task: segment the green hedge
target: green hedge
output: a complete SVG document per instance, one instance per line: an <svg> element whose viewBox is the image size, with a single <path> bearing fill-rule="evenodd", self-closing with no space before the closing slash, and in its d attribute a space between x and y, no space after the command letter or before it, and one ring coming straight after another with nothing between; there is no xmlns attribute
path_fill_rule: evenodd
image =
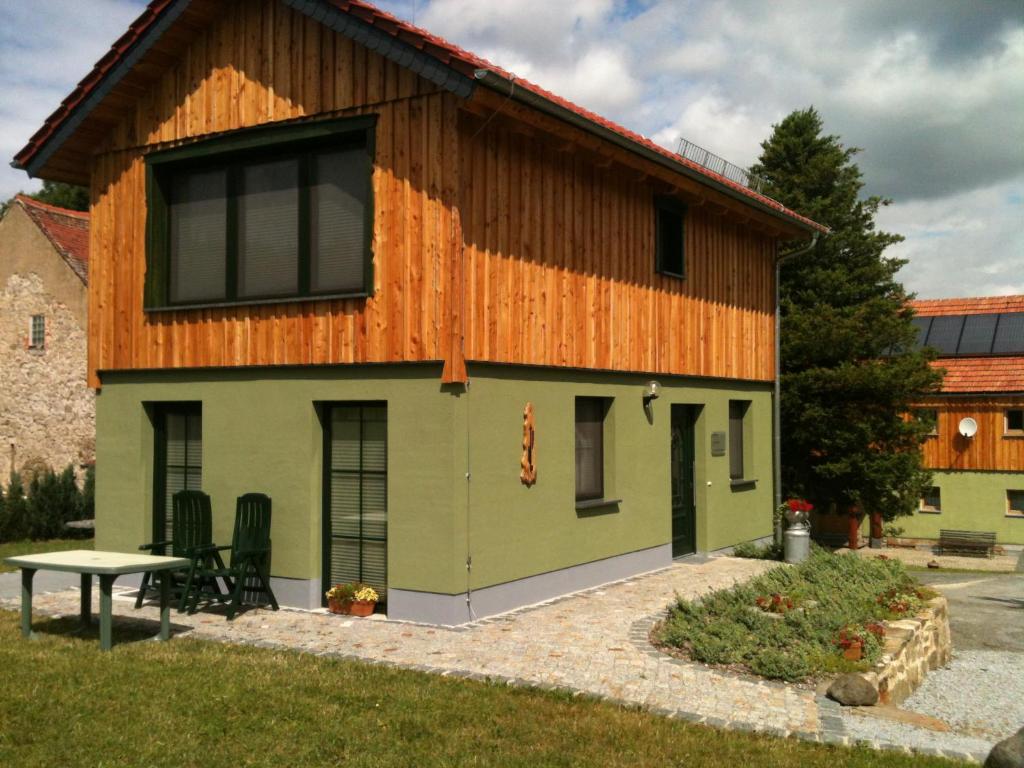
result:
<svg viewBox="0 0 1024 768"><path fill-rule="evenodd" d="M880 655L881 641L868 629L878 621L903 616L920 610L929 593L921 588L898 561L834 554L815 546L809 559L798 566L777 566L749 582L712 593L693 601L679 598L657 633L656 641L683 651L692 659L709 664L726 665L769 678L798 681L834 672L868 668ZM864 658L859 663L845 660L838 642L843 632L864 639ZM768 609L775 595L783 603L780 614Z"/></svg>
<svg viewBox="0 0 1024 768"><path fill-rule="evenodd" d="M56 538L65 538L76 535L87 536L92 535L90 531L78 532L65 528L65 523L76 520L94 518L94 469L89 467L82 489L77 486L73 467L69 465L62 473L48 472L33 479L26 490L19 473L13 473L6 491L0 485L0 541L41 540Z"/></svg>

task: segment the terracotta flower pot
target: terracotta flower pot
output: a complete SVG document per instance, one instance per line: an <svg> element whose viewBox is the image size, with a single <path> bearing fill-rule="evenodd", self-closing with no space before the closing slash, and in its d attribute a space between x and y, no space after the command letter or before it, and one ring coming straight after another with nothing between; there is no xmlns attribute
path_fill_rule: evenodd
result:
<svg viewBox="0 0 1024 768"><path fill-rule="evenodd" d="M860 640L851 642L843 649L843 657L848 660L853 661L857 661L861 660L863 651L863 646Z"/></svg>
<svg viewBox="0 0 1024 768"><path fill-rule="evenodd" d="M376 602L372 601L353 600L349 610L350 615L362 617L366 617L373 614Z"/></svg>
<svg viewBox="0 0 1024 768"><path fill-rule="evenodd" d="M344 615L349 614L352 602L351 600L337 599L328 599L328 605L329 611L334 614L339 614Z"/></svg>

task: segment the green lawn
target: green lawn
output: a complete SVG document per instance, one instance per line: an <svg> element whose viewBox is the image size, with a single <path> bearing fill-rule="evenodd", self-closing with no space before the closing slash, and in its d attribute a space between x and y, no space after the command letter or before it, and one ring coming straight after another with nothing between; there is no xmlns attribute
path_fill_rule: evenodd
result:
<svg viewBox="0 0 1024 768"><path fill-rule="evenodd" d="M21 640L15 612L0 611L0 765L27 768L47 766L231 766L614 766L791 766L795 768L947 766L955 764L938 759L826 747L796 741L713 730L569 695L526 690L284 652L229 646L180 638L165 644L123 641L133 633L124 625L115 632L121 642L110 654L99 653L94 637L67 636L74 620L40 620L36 625L38 640Z"/></svg>
<svg viewBox="0 0 1024 768"><path fill-rule="evenodd" d="M18 570L3 563L4 558L20 555L80 549L93 549L93 539L56 539L40 541L25 540L12 542L0 543L0 573Z"/></svg>

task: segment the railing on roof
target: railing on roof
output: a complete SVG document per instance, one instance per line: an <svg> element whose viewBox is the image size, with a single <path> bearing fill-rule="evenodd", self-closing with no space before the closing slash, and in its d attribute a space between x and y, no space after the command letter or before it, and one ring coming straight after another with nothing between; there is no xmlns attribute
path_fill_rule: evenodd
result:
<svg viewBox="0 0 1024 768"><path fill-rule="evenodd" d="M681 138L677 151L678 155L728 179L764 195L766 180L693 143Z"/></svg>

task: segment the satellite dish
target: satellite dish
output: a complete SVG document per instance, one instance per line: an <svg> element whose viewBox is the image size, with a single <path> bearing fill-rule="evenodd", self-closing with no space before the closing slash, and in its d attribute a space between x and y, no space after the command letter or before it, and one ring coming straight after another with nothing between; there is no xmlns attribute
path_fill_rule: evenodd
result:
<svg viewBox="0 0 1024 768"><path fill-rule="evenodd" d="M961 435L966 438L972 438L977 433L978 427L977 423L973 418L965 417L959 422L958 429Z"/></svg>

